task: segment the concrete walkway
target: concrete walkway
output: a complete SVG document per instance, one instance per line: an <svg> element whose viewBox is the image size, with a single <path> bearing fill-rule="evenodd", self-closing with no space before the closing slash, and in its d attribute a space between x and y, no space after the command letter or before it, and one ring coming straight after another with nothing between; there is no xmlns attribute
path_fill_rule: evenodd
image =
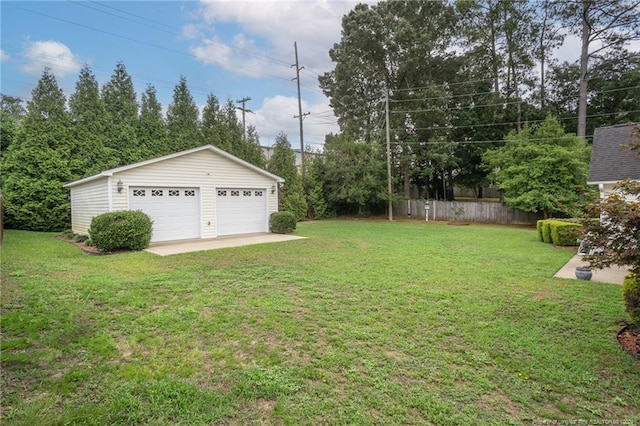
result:
<svg viewBox="0 0 640 426"><path fill-rule="evenodd" d="M200 251L242 246L256 244L270 243L288 241L307 238L288 234L259 233L255 234L250 234L224 237L175 241L152 243L145 251L163 256Z"/></svg>
<svg viewBox="0 0 640 426"><path fill-rule="evenodd" d="M614 266L613 267L602 269L594 269L591 281L621 285L629 270ZM583 260L581 255L576 254L553 276L557 278L577 279L575 275L575 268L579 266L588 266L588 263Z"/></svg>

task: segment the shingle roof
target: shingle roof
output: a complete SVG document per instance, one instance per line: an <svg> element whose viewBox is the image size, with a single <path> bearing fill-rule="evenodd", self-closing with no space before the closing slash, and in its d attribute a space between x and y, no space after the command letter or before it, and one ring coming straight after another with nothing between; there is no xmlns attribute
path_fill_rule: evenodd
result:
<svg viewBox="0 0 640 426"><path fill-rule="evenodd" d="M607 127L602 127L595 129L594 133L593 144L588 180L588 184L609 183L617 182L629 178L636 180L640 180L640 160L636 154L621 145L629 144L631 140L631 128L626 124Z"/></svg>

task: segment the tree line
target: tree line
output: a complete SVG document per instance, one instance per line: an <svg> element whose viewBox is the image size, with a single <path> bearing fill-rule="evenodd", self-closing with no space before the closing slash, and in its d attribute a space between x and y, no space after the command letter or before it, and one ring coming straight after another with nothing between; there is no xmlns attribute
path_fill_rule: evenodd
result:
<svg viewBox="0 0 640 426"><path fill-rule="evenodd" d="M399 0L380 2L374 5L360 4L342 18L342 38L329 52L335 68L319 77L320 87L329 98L341 129L341 135L328 138L325 147L325 161L336 163L331 166L357 167L364 151L371 160L361 172L325 170L321 173L361 178L347 182L326 195L344 194L341 203L350 203L351 211L383 206L387 197L385 189L386 115L388 110L392 161L393 192L401 197L452 199L454 186L474 188L479 196L483 187L494 186L505 191L505 200L529 211L568 212L575 209L574 197L554 196L557 200L544 204L515 201L536 198L532 193L525 197L506 193L523 184L505 180L505 162L515 157L486 153L526 141L536 145L538 160L542 155L557 165L568 148L579 151L567 153L582 161L577 169L550 168L554 174L580 172L570 179L572 190L585 188L588 155L578 142L570 142L558 133L575 134L590 144L594 128L606 125L640 121L640 53L625 49L627 41L640 39L640 0L571 1L531 0L485 0L423 1ZM553 54L571 34L580 42L577 62L559 62ZM534 152L514 149L512 153L523 154L522 161L530 161ZM351 152L358 152L359 158L347 159ZM552 150L562 157L551 155Z"/></svg>
<svg viewBox="0 0 640 426"><path fill-rule="evenodd" d="M89 66L82 68L74 92L67 101L50 70L45 70L25 108L19 99L3 95L0 113L2 184L7 226L38 230L64 229L69 223L69 200L62 184L104 170L210 143L287 179L281 191L280 209L293 211L297 218L324 218L346 213L366 215L383 210L389 198L387 191L386 129L390 135L393 197L453 199L453 187L475 188L478 197L488 185L502 189L506 203L527 211L569 215L576 213L586 188L590 138L595 127L640 120L640 53L625 50L625 42L640 36L640 0L552 1L481 0L430 1L390 0L373 5L359 4L342 18L342 38L329 52L335 68L319 77L319 85L329 99L341 131L327 136L321 155L305 155L305 176L298 174L287 135L278 135L271 160L266 165L255 128L249 125L245 137L231 100L223 104L211 93L200 116L184 77L180 78L165 117L153 86L148 85L139 102L124 64L118 63L110 80L100 88ZM583 49L578 62L557 62L552 55L569 33L579 35Z"/></svg>
<svg viewBox="0 0 640 426"><path fill-rule="evenodd" d="M25 107L19 98L2 95L0 115L2 186L6 227L39 230L59 230L69 226L70 218L69 194L62 184L113 168L208 144L212 144L254 165L264 168L266 163L259 142L259 136L253 126L248 126L245 138L242 125L237 118L232 102L221 103L213 93L209 95L201 116L187 86L186 78L182 77L174 89L173 101L168 107L165 118L153 85L147 86L138 103L132 80L123 63L118 63L109 81L100 87L89 66L82 67L74 91L67 100L50 69L45 69Z"/></svg>

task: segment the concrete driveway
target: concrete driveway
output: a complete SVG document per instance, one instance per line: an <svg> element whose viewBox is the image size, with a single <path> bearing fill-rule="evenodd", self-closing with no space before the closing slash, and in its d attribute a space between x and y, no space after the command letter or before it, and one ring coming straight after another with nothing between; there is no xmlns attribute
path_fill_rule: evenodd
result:
<svg viewBox="0 0 640 426"><path fill-rule="evenodd" d="M288 234L262 233L250 234L203 239L186 240L152 243L145 251L162 256L201 251L258 244L288 241L307 238Z"/></svg>
<svg viewBox="0 0 640 426"><path fill-rule="evenodd" d="M614 266L609 268L601 269L594 269L591 281L621 285L628 272L626 269ZM577 279L575 275L575 268L578 266L588 266L588 263L583 260L581 255L575 254L553 277L572 279Z"/></svg>

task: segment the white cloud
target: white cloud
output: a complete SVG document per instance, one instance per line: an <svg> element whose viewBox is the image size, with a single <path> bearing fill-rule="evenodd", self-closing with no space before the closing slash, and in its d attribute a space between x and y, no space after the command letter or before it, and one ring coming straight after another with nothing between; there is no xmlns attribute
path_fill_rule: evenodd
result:
<svg viewBox="0 0 640 426"><path fill-rule="evenodd" d="M299 136L299 120L293 116L297 115L298 107L297 98L278 95L274 97L265 98L260 108L253 113L246 116L247 124L253 124L260 136L261 145L270 146L275 142L276 136L281 132L285 133L293 148L299 148L300 141ZM324 136L329 133L337 133L339 129L329 110L328 101L311 104L303 100L302 105L303 113L310 112L311 114L305 117L303 124L305 146L310 145L316 150L324 141Z"/></svg>
<svg viewBox="0 0 640 426"><path fill-rule="evenodd" d="M10 60L10 56L3 51L5 50L0 49L0 62L4 62Z"/></svg>
<svg viewBox="0 0 640 426"><path fill-rule="evenodd" d="M215 25L236 24L238 28L232 40L225 41L219 38L201 37L198 43L190 50L196 58L206 63L220 65L228 69L235 69L244 74L254 76L267 75L290 76L290 66L294 61L293 42L298 43L300 65L304 65L306 69L320 73L330 70L332 66L328 53L333 44L340 40L341 18L359 2L350 0L340 1L317 0L299 1L201 1L198 19L219 34ZM253 58L248 66L248 58Z"/></svg>
<svg viewBox="0 0 640 426"><path fill-rule="evenodd" d="M26 58L26 62L23 66L23 70L29 74L36 75L40 74L46 66L50 68L56 77L63 77L68 74L78 72L81 68L80 58L73 54L65 44L51 40L49 41L38 41L30 42L22 55Z"/></svg>

